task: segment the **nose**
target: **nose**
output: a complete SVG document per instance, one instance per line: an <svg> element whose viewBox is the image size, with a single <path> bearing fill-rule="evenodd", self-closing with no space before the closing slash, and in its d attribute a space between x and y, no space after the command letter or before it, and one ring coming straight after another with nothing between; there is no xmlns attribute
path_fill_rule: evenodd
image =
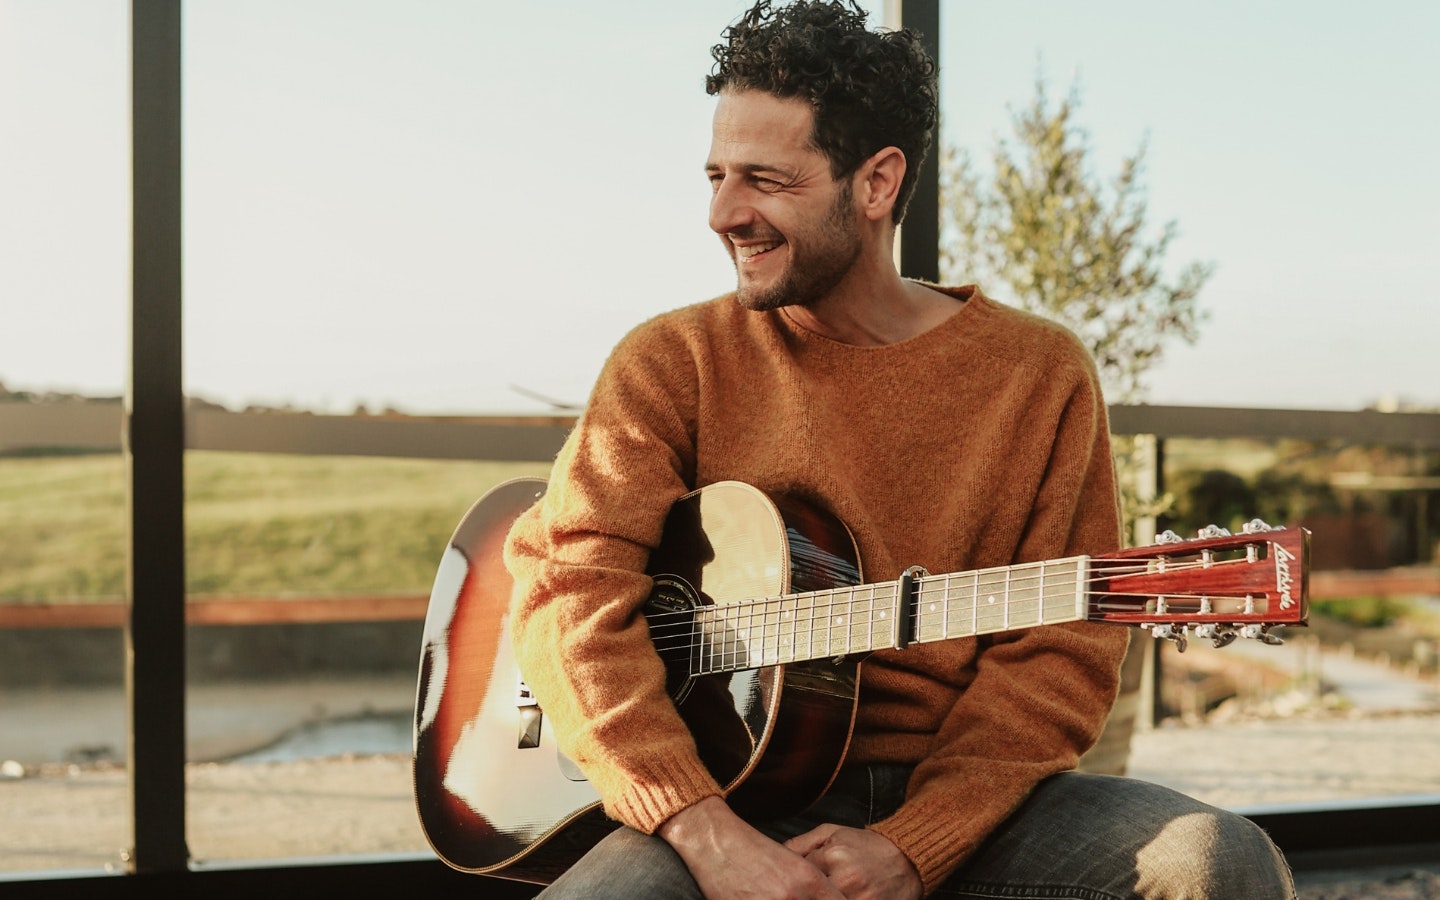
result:
<svg viewBox="0 0 1440 900"><path fill-rule="evenodd" d="M709 227L718 234L725 235L739 230L753 223L755 213L744 196L742 187L735 178L718 178L713 192L709 209Z"/></svg>

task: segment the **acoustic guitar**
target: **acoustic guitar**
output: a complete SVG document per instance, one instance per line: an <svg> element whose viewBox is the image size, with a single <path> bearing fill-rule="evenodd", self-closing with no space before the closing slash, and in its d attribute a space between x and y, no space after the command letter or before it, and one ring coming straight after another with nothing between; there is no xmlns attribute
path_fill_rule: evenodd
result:
<svg viewBox="0 0 1440 900"><path fill-rule="evenodd" d="M655 648L667 668L669 690L708 767L740 815L763 819L799 811L825 792L844 759L855 714L859 669L866 654L876 650L1086 620L1138 626L1182 644L1190 633L1222 646L1240 636L1279 644L1271 627L1306 624L1309 532L1251 522L1239 536L1213 527L1186 541L1168 533L1155 546L942 575L912 569L889 582L864 583L853 539L843 523L813 506L738 482L720 482L689 494L674 504L649 567L655 587L644 611ZM424 626L414 726L413 786L422 829L437 855L455 869L548 884L616 825L603 815L596 790L559 750L543 708L522 679L510 647L508 609L514 584L502 562L502 546L513 522L543 494L545 481L526 478L503 483L478 500L458 524L439 566Z"/></svg>

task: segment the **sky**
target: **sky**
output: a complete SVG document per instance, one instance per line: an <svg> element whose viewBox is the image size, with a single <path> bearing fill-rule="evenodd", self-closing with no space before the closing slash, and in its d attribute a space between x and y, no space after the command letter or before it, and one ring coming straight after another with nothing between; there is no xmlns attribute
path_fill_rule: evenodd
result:
<svg viewBox="0 0 1440 900"><path fill-rule="evenodd" d="M186 392L237 408L256 403L336 412L391 407L420 415L547 412L554 403L581 404L613 343L646 317L731 290L735 272L705 222L709 191L703 171L714 101L702 89L713 43L749 3L732 0L506 3L442 0L191 0L184 5L184 319ZM1166 268L1210 261L1216 270L1198 299L1206 317L1194 346L1172 343L1147 378L1146 401L1158 404L1349 410L1377 405L1440 409L1440 120L1433 112L1440 79L1440 4L1404 0L1157 3L1140 0L944 0L941 12L942 139L985 160L1043 76L1054 98L1075 87L1095 177L1107 180L1144 141L1151 235L1169 220L1178 225ZM0 0L0 382L9 388L119 395L127 382L129 317L128 4L117 0Z"/></svg>

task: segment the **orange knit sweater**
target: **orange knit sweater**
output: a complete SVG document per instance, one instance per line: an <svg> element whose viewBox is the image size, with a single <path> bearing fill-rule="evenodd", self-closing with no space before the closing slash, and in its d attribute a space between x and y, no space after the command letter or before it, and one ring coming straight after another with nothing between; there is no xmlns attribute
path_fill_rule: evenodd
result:
<svg viewBox="0 0 1440 900"><path fill-rule="evenodd" d="M830 510L852 529L868 580L891 580L910 564L943 573L1114 550L1119 544L1118 511L1105 408L1090 357L1072 335L1052 323L992 302L972 287L946 290L964 305L946 322L910 340L876 348L837 343L795 325L782 311L751 313L729 296L664 314L635 328L612 352L581 419L558 456L547 493L511 530L505 557L517 583L510 624L521 669L561 736L561 749L586 771L612 817L645 832L720 788L699 760L694 742L664 691L664 672L639 612L650 590L644 570L671 503L693 488L727 479L742 480L773 494L798 494ZM1045 776L1071 768L1096 738L1114 699L1128 632L1117 626L1077 623L877 652L865 661L850 762L898 761L917 764L906 801L894 815L872 826L912 859L929 891L954 870Z"/></svg>

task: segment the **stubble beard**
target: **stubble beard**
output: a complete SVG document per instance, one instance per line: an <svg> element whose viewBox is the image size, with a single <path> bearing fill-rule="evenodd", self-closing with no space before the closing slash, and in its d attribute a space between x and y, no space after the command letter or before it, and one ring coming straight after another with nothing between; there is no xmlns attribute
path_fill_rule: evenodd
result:
<svg viewBox="0 0 1440 900"><path fill-rule="evenodd" d="M752 311L767 311L789 306L811 306L832 291L853 268L861 253L861 239L852 217L852 192L847 182L839 193L824 219L816 226L799 233L785 243L792 258L778 280L766 286L737 284L736 298L743 307Z"/></svg>

